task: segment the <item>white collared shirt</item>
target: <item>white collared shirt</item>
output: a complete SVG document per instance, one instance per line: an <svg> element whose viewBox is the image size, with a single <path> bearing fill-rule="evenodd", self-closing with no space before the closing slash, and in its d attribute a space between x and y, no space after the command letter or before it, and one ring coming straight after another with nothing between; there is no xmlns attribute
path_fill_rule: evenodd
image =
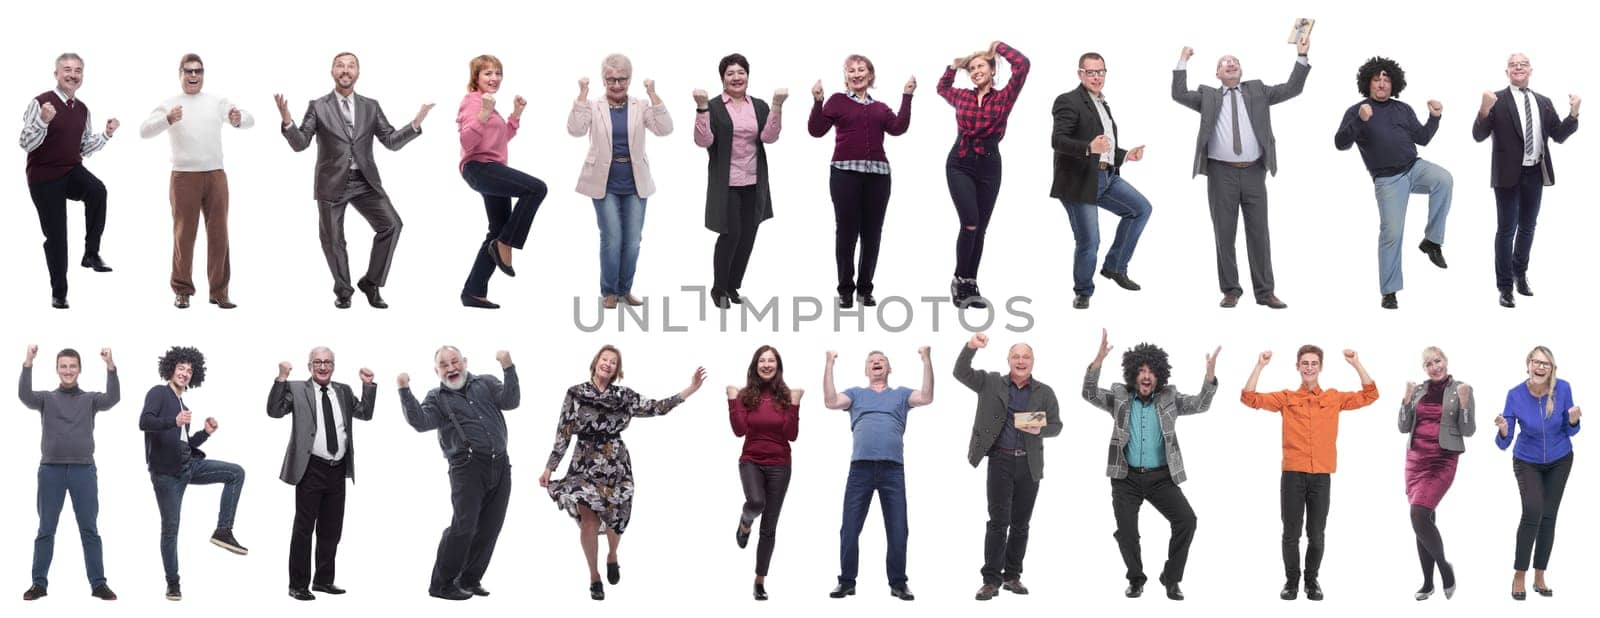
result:
<svg viewBox="0 0 1600 618"><path fill-rule="evenodd" d="M1531 89L1519 88L1513 85L1510 89L1514 111L1519 119L1519 127L1523 132L1518 136L1525 138L1527 126L1531 126L1533 135L1531 159L1525 143L1523 148L1524 156L1522 165L1526 167L1536 165L1542 160L1544 140L1540 109L1538 101ZM1528 109L1533 113L1530 119L1527 114Z"/></svg>
<svg viewBox="0 0 1600 618"><path fill-rule="evenodd" d="M311 451L311 455L332 461L342 460L348 450L348 435L338 395L331 382L326 386L318 384L313 379L306 383L311 388L312 410L316 429L314 433ZM326 447L326 433L328 429L323 422L322 397L323 389L327 389L328 397L333 407L332 411L339 452L329 453Z"/></svg>

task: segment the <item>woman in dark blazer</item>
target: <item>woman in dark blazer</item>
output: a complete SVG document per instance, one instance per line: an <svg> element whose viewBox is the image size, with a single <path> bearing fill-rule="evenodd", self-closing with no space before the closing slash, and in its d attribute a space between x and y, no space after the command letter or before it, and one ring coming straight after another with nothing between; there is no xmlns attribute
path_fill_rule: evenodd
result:
<svg viewBox="0 0 1600 618"><path fill-rule="evenodd" d="M1466 438L1475 434L1474 404L1470 386L1455 379L1448 370L1448 360L1439 348L1430 346L1423 351L1422 358L1427 381L1421 384L1409 382L1399 411L1398 426L1400 432L1409 434L1405 467L1405 488L1410 505L1410 516L1424 578L1422 586L1414 595L1417 601L1426 600L1434 593L1433 570L1437 566L1446 600L1452 597L1456 586L1454 571L1446 560L1441 536L1435 521L1437 506L1451 486L1456 472L1458 455L1464 451Z"/></svg>

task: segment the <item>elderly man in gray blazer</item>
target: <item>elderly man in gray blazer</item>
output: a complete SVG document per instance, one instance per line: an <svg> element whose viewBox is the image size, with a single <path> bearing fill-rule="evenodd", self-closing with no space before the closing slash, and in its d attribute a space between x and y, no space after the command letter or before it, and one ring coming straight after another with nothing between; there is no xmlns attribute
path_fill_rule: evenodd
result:
<svg viewBox="0 0 1600 618"><path fill-rule="evenodd" d="M266 412L274 419L293 414L292 431L282 464L280 480L295 486L295 511L289 556L289 595L298 600L314 600L313 591L337 595L346 592L334 584L336 551L341 536L346 494L345 478L354 479L353 420L369 421L373 417L376 389L373 371L361 367L362 393L358 400L348 385L332 381L335 355L327 347L316 347L309 353L310 380L290 381L291 365L287 361L280 363L277 377L269 392ZM315 579L312 572L312 534L316 536Z"/></svg>
<svg viewBox="0 0 1600 618"><path fill-rule="evenodd" d="M281 132L294 152L304 151L315 139L318 154L314 177L314 195L318 203L320 242L333 277L337 308L348 308L355 289L362 291L372 308L388 308L378 291L385 283L403 223L383 187L374 158L372 142L375 138L390 150L398 150L421 133L420 125L434 104L424 104L410 123L397 129L390 125L377 101L353 93L360 69L356 55L346 52L335 56L331 72L335 85L334 91L309 103L301 124L295 125L289 113L287 100L282 94L274 95L282 119ZM344 214L346 205L353 205L375 231L367 272L352 289L344 236Z"/></svg>
<svg viewBox="0 0 1600 618"><path fill-rule="evenodd" d="M1122 361L1124 383L1114 384L1110 390L1098 388L1101 365L1111 350L1104 328L1098 353L1085 372L1083 398L1113 416L1114 426L1110 441L1107 475L1111 480L1113 510L1117 528L1115 537L1127 569L1129 584L1124 593L1129 598L1141 597L1146 577L1143 571L1137 518L1143 502L1148 501L1169 521L1172 529L1167 561L1159 578L1170 600L1184 600L1180 585L1198 520L1179 485L1187 479L1175 427L1177 417L1207 412L1218 385L1213 371L1220 347L1206 358L1205 380L1198 396L1183 395L1168 383L1171 368L1164 350L1144 342L1125 352Z"/></svg>
<svg viewBox="0 0 1600 618"><path fill-rule="evenodd" d="M1269 86L1258 80L1243 81L1239 60L1229 54L1219 59L1216 72L1221 88L1201 85L1198 90L1188 90L1186 65L1195 50L1184 47L1171 84L1173 100L1200 113L1201 119L1196 143L1192 175L1208 175L1208 197L1216 244L1217 275L1223 296L1221 307L1233 308L1242 295L1235 252L1237 227L1242 209L1253 290L1256 303L1278 310L1288 306L1276 296L1271 260L1265 176L1277 173L1275 141L1271 126L1270 107L1301 94L1310 69L1308 58L1309 35L1303 35L1297 46L1298 57L1287 83Z"/></svg>
<svg viewBox="0 0 1600 618"><path fill-rule="evenodd" d="M1032 377L1033 351L1030 345L1018 342L1008 350L1008 373L975 370L971 365L977 350L988 346L988 336L979 332L960 350L953 373L957 380L978 394L973 430L967 459L974 468L987 455L987 499L988 513L981 586L976 595L976 600L990 600L1002 589L1021 595L1029 592L1019 579L1029 535L1029 524L1043 473L1043 438L1058 436L1063 429L1058 402L1052 388Z"/></svg>

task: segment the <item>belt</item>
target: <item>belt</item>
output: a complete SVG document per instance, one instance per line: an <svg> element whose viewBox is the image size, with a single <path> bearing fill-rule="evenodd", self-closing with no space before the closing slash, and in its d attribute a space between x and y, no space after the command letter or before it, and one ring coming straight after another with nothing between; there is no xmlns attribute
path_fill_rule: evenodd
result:
<svg viewBox="0 0 1600 618"><path fill-rule="evenodd" d="M614 440L620 440L620 433L586 433L578 433L578 439L593 442L598 442Z"/></svg>
<svg viewBox="0 0 1600 618"><path fill-rule="evenodd" d="M990 449L989 454L992 455L1006 455L1018 457L1026 456L1027 451L1023 449L1007 449L995 447Z"/></svg>
<svg viewBox="0 0 1600 618"><path fill-rule="evenodd" d="M1168 467L1164 465L1162 466L1146 468L1130 466L1128 469L1130 473L1147 474L1158 472L1166 471Z"/></svg>
<svg viewBox="0 0 1600 618"><path fill-rule="evenodd" d="M348 168L347 175L347 179L352 180L360 179L364 179L364 175L360 168Z"/></svg>
<svg viewBox="0 0 1600 618"><path fill-rule="evenodd" d="M1258 164L1258 161L1242 162L1232 162L1215 159L1208 159L1208 161L1225 166L1242 169L1253 167Z"/></svg>
<svg viewBox="0 0 1600 618"><path fill-rule="evenodd" d="M1114 167L1110 164L1102 161L1098 163L1098 170L1109 170Z"/></svg>
<svg viewBox="0 0 1600 618"><path fill-rule="evenodd" d="M344 463L342 459L334 460L326 459L318 456L312 455L310 459L332 467L340 466Z"/></svg>
<svg viewBox="0 0 1600 618"><path fill-rule="evenodd" d="M631 163L631 157L627 156L621 156L619 157L614 157L612 161L615 163Z"/></svg>

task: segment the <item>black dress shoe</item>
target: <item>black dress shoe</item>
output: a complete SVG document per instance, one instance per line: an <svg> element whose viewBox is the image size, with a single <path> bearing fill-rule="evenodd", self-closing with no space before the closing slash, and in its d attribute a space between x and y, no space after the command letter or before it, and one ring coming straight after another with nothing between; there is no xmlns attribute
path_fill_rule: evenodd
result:
<svg viewBox="0 0 1600 618"><path fill-rule="evenodd" d="M1526 274L1515 276L1515 285L1517 293L1524 296L1533 296L1533 294L1527 280Z"/></svg>
<svg viewBox="0 0 1600 618"><path fill-rule="evenodd" d="M1502 290L1499 294L1499 302L1500 306L1508 308L1515 308L1516 305L1515 300L1510 290Z"/></svg>
<svg viewBox="0 0 1600 618"><path fill-rule="evenodd" d="M739 548L746 548L751 534L751 529L747 528L745 523L741 520L740 524L736 530L736 542Z"/></svg>
<svg viewBox="0 0 1600 618"><path fill-rule="evenodd" d="M1086 295L1076 295L1071 306L1076 309L1087 309L1090 305L1090 297Z"/></svg>
<svg viewBox="0 0 1600 618"><path fill-rule="evenodd" d="M23 601L33 601L48 595L47 590L44 586L42 586L35 584L25 591L23 595Z"/></svg>
<svg viewBox="0 0 1600 618"><path fill-rule="evenodd" d="M838 307L841 309L852 309L854 302L851 296L846 295L838 298Z"/></svg>
<svg viewBox="0 0 1600 618"><path fill-rule="evenodd" d="M619 564L615 562L608 562L606 565L606 573L607 581L612 585L618 585L621 577Z"/></svg>
<svg viewBox="0 0 1600 618"><path fill-rule="evenodd" d="M1165 589L1165 593L1168 599L1177 601L1181 601L1185 599L1184 595L1178 583L1176 582L1167 582L1163 581L1162 584Z"/></svg>
<svg viewBox="0 0 1600 618"><path fill-rule="evenodd" d="M1257 300L1257 304L1268 307L1272 309L1285 309L1288 305L1279 299L1274 295L1270 295L1265 298Z"/></svg>
<svg viewBox="0 0 1600 618"><path fill-rule="evenodd" d="M237 305L229 300L224 298L223 299L213 298L209 300L210 304L216 305L222 309L232 309L237 307Z"/></svg>
<svg viewBox="0 0 1600 618"><path fill-rule="evenodd" d="M111 272L113 269L108 265L97 255L85 255L81 262L81 267L90 268L96 272Z"/></svg>
<svg viewBox="0 0 1600 618"><path fill-rule="evenodd" d="M863 307L870 307L878 305L875 299L871 294L857 293L856 296L857 299Z"/></svg>
<svg viewBox="0 0 1600 618"><path fill-rule="evenodd" d="M1142 288L1127 276L1125 272L1119 272L1102 270L1100 274L1104 277L1113 281L1123 288L1130 291L1137 291Z"/></svg>
<svg viewBox="0 0 1600 618"><path fill-rule="evenodd" d="M905 601L911 601L915 599L914 595L909 589L907 584L902 583L898 585L891 585L890 590L891 595Z"/></svg>
<svg viewBox="0 0 1600 618"><path fill-rule="evenodd" d="M499 305L488 300L479 298L466 294L461 294L460 299L464 307L487 309L499 309ZM348 306L348 300L346 300L346 306Z"/></svg>
<svg viewBox="0 0 1600 618"><path fill-rule="evenodd" d="M1239 299L1239 295L1233 294L1225 294L1220 303L1220 307L1225 308L1232 308L1236 307Z"/></svg>
<svg viewBox="0 0 1600 618"><path fill-rule="evenodd" d="M317 598L308 590L304 588L290 588L287 593L290 597L300 601L311 601Z"/></svg>
<svg viewBox="0 0 1600 618"><path fill-rule="evenodd" d="M710 292L711 301L714 306L721 309L727 309L731 307L731 304L727 295L725 292L719 289L713 288Z"/></svg>
<svg viewBox="0 0 1600 618"><path fill-rule="evenodd" d="M65 297L52 297L52 301L51 304L53 308L60 309L66 309L70 307Z"/></svg>
<svg viewBox="0 0 1600 618"><path fill-rule="evenodd" d="M599 601L605 599L604 587L602 582L595 581L597 582L591 582L589 590L591 599Z"/></svg>
<svg viewBox="0 0 1600 618"><path fill-rule="evenodd" d="M1389 293L1382 296L1381 307L1387 309L1397 309L1398 305L1397 298L1395 293Z"/></svg>
<svg viewBox="0 0 1600 618"><path fill-rule="evenodd" d="M856 590L854 584L849 584L839 583L829 594L830 599L831 598L839 599L848 596L856 595Z"/></svg>
<svg viewBox="0 0 1600 618"><path fill-rule="evenodd" d="M461 589L475 596L485 597L490 596L490 592L485 589L480 585L472 585L470 586L460 586Z"/></svg>
<svg viewBox="0 0 1600 618"><path fill-rule="evenodd" d="M1125 597L1132 599L1133 598L1139 598L1142 596L1143 588L1143 583L1131 584L1124 590Z"/></svg>
<svg viewBox="0 0 1600 618"><path fill-rule="evenodd" d="M498 248L500 244L498 240L494 240L487 244L485 249L498 269L508 277L516 277L515 269L508 263L503 261Z"/></svg>
<svg viewBox="0 0 1600 618"><path fill-rule="evenodd" d="M312 591L334 595L341 595L346 593L346 590L331 583L326 584L314 584L310 587Z"/></svg>
<svg viewBox="0 0 1600 618"><path fill-rule="evenodd" d="M1280 599L1285 600L1295 600L1298 596L1298 582L1293 580L1288 580L1280 591Z"/></svg>
<svg viewBox="0 0 1600 618"><path fill-rule="evenodd" d="M736 290L731 290L726 293L726 296L729 301L734 304L743 304L743 297L738 294Z"/></svg>
<svg viewBox="0 0 1600 618"><path fill-rule="evenodd" d="M975 600L982 601L990 600L997 596L999 589L996 585L988 583L984 583L978 590L975 595Z"/></svg>
<svg viewBox="0 0 1600 618"><path fill-rule="evenodd" d="M351 299L348 297L336 297L335 307L339 309L347 309L351 307Z"/></svg>
<svg viewBox="0 0 1600 618"><path fill-rule="evenodd" d="M1307 599L1314 601L1321 601L1324 597L1323 592L1318 582L1312 579L1307 579L1304 583L1304 587Z"/></svg>
<svg viewBox="0 0 1600 618"><path fill-rule="evenodd" d="M101 583L93 588L91 591L91 596L102 600L111 601L117 599L117 595L111 590L107 584Z"/></svg>
<svg viewBox="0 0 1600 618"><path fill-rule="evenodd" d="M441 590L430 590L429 595L435 598L456 601L461 601L471 599L473 595L466 591L454 586L449 587Z"/></svg>
<svg viewBox="0 0 1600 618"><path fill-rule="evenodd" d="M1448 268L1446 261L1442 254L1442 247L1438 244L1424 238L1418 248L1427 255L1431 262L1439 268L1443 269Z"/></svg>
<svg viewBox="0 0 1600 618"><path fill-rule="evenodd" d="M1020 581L1020 577L1014 577L1014 578L1004 581L1001 586L1003 590L1007 590L1019 595L1025 595L1029 594L1029 589Z"/></svg>
<svg viewBox="0 0 1600 618"><path fill-rule="evenodd" d="M755 583L753 586L753 598L757 601L764 601L768 600L768 595L762 583Z"/></svg>
<svg viewBox="0 0 1600 618"><path fill-rule="evenodd" d="M1553 597L1553 589L1543 587L1538 584L1534 584L1532 588L1537 594L1543 597Z"/></svg>
<svg viewBox="0 0 1600 618"><path fill-rule="evenodd" d="M382 298L379 292L379 287L364 281L357 282L357 288L364 293L371 307L379 309L385 309L389 306Z"/></svg>

